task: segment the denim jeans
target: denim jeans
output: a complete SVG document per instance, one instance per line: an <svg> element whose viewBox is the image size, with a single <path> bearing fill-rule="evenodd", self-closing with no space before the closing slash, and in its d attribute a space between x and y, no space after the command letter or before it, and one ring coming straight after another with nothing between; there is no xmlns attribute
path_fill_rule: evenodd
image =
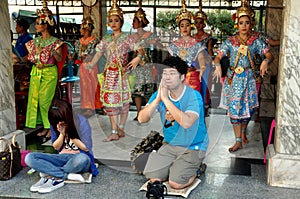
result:
<svg viewBox="0 0 300 199"><path fill-rule="evenodd" d="M28 166L34 169L39 172L45 173L49 175L57 178L66 179L68 174L71 173L76 173L85 172L89 171L90 167L90 159L87 155L82 153L76 154L51 154L36 152L32 152L26 155L25 161Z"/></svg>

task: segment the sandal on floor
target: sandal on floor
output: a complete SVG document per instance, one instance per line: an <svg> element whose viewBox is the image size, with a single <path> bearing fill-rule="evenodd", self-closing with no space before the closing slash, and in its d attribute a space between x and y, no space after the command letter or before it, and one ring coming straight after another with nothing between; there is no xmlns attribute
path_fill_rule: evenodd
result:
<svg viewBox="0 0 300 199"><path fill-rule="evenodd" d="M235 142L234 146L230 147L229 150L230 153L238 151L238 150L243 148L242 143L242 139L240 138L236 138L236 144Z"/></svg>
<svg viewBox="0 0 300 199"><path fill-rule="evenodd" d="M111 134L105 139L102 141L105 142L115 141L119 140L119 138L118 134L113 133Z"/></svg>

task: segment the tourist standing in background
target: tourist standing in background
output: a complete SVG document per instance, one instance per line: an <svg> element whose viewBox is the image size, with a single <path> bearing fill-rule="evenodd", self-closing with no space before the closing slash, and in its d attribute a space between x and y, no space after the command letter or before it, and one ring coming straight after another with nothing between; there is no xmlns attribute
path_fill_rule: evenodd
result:
<svg viewBox="0 0 300 199"><path fill-rule="evenodd" d="M16 43L15 48L18 52L21 58L22 58L21 62L26 62L27 60L28 51L27 50L25 44L29 41L33 39L32 35L28 33L29 26L30 26L27 20L23 18L21 18L16 20L16 31L19 35L17 40Z"/></svg>

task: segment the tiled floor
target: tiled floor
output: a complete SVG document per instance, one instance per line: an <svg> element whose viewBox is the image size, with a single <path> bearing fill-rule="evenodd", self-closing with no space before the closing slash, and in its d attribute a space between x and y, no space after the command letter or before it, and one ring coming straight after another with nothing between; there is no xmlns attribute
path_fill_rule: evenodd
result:
<svg viewBox="0 0 300 199"><path fill-rule="evenodd" d="M206 155L205 162L209 167L213 167L228 168L232 167L232 158L263 159L263 148L259 125L258 123L251 121L248 128L248 134L249 144L245 145L243 149L233 153L229 153L228 149L234 142L234 136L231 124L227 117L223 114L212 114L206 118L210 142L208 150ZM130 112L127 124L125 128L126 136L117 141L109 142L105 142L101 141L111 132L110 124L107 116L95 115L89 118L89 120L93 130L93 150L96 158L100 160L115 160L130 161L130 151L145 137L153 130L161 132L161 127L158 113L153 117L151 121L146 124L139 125L136 121L132 121L136 114L135 112Z"/></svg>
<svg viewBox="0 0 300 199"><path fill-rule="evenodd" d="M108 117L96 114L89 118L90 123L93 131L93 149L95 157L105 165L100 165L100 174L94 179L91 184L69 184L60 189L49 194L45 194L31 193L28 188L39 179L38 174L29 175L25 173L29 168L23 169L19 174L9 181L0 181L0 198L71 198L78 199L82 198L135 199L145 198L145 192L138 191L141 185L145 183L146 179L142 176L135 173L130 167L130 152L137 144L153 130L161 132L161 127L158 113L155 115L150 122L140 125L132 119L136 116L136 111L130 111L125 130L126 136L117 141L111 142L103 142L102 140L111 133L110 123ZM228 149L234 142L234 134L228 117L225 116L225 111L218 109L212 109L210 116L206 118L210 142L206 157L204 161L207 165L207 169L205 175L200 177L202 181L198 187L191 193L189 198L195 199L202 198L224 199L239 198L273 198L298 198L300 190L271 187L267 184L265 164L263 166L263 150L262 137L260 131L260 123L250 122L248 129L248 134L249 144L245 145L243 149L233 153L229 153ZM80 107L78 95L75 95L73 99L73 105L76 111ZM178 197L168 196L165 198L176 198Z"/></svg>

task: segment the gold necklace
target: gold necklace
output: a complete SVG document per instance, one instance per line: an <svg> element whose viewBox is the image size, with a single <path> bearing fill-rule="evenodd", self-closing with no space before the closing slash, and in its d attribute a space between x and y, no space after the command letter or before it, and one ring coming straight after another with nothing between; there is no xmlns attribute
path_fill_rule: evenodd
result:
<svg viewBox="0 0 300 199"><path fill-rule="evenodd" d="M122 33L121 31L118 35L112 34L112 39L115 43L116 39L117 41L118 39L122 34Z"/></svg>
<svg viewBox="0 0 300 199"><path fill-rule="evenodd" d="M182 37L183 43L182 41L183 44L180 48L178 56L183 60L186 61L187 55L188 53L187 48L188 40L184 40Z"/></svg>
<svg viewBox="0 0 300 199"><path fill-rule="evenodd" d="M237 37L241 44L246 45L247 42L251 35L252 34L247 35L245 39L242 39L238 33Z"/></svg>

